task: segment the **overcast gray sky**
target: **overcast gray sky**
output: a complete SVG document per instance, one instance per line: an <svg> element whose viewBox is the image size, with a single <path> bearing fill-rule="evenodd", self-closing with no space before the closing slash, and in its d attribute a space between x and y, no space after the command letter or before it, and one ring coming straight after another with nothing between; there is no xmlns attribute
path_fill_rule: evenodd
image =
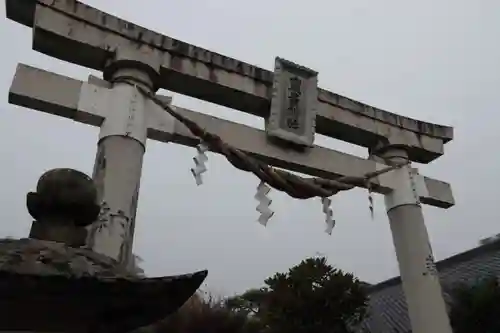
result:
<svg viewBox="0 0 500 333"><path fill-rule="evenodd" d="M500 138L499 124L500 50L498 35L500 28L500 2L493 0L423 0L419 1L383 0L330 0L288 1L194 0L172 1L148 0L84 0L89 4L107 12L170 36L272 70L275 56L280 56L317 70L321 87L399 114L455 127L455 139L445 147L445 155L430 165L421 166L422 173L452 183L457 205L449 210L425 207L426 222L437 260L476 246L478 239L500 233L498 202L500 160L497 143ZM256 221L254 192L258 182L256 178L233 168L221 157L210 154L205 184L197 189L190 172L195 149L149 141L144 165L134 250L145 259L143 265L149 275L165 275L209 268L208 287L215 292L229 294L261 285L263 279L276 271L283 271L306 257L321 253L327 255L331 263L373 284L399 274L382 197L377 195L375 220L370 219L366 190L356 190L338 195L333 202L337 226L331 237L326 235L319 200L298 201L272 191L274 216L265 230ZM0 69L0 145L2 168L0 195L2 202L0 236L27 237L31 220L25 208L25 194L35 186L37 178L48 168L71 167L92 174L98 129L7 104L7 94L17 63L21 62L84 80L91 71L50 58L31 50L31 30L6 19L3 3L0 10L0 37L3 47ZM264 120L175 94L174 104L262 128ZM319 137L317 143L366 157L366 149Z"/></svg>

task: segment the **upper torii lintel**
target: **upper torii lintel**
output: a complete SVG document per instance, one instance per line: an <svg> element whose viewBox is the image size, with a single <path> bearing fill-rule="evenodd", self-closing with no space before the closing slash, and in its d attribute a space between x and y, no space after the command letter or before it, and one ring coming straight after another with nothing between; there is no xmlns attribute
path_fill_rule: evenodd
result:
<svg viewBox="0 0 500 333"><path fill-rule="evenodd" d="M33 48L50 56L98 70L104 70L106 60L113 56L113 52L128 45L137 47L137 43L153 51L161 60L159 84L161 88L201 99L262 117L268 117L273 77L273 72L210 51L169 37L141 27L103 12L74 0L6 0L6 13L8 18L33 28L34 39ZM421 121L402 116L364 104L323 89L318 90L318 107L316 119L316 132L364 147L371 148L379 142L407 147L410 160L422 163L428 163L444 154L444 144L453 139L453 128Z"/></svg>

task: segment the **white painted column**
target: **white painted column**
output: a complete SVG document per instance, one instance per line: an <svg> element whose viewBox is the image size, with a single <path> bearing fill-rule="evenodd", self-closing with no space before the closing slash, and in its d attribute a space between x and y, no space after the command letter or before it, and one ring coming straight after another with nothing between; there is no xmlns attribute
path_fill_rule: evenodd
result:
<svg viewBox="0 0 500 333"><path fill-rule="evenodd" d="M432 251L419 199L419 195L426 191L422 177L412 171L409 165L388 173L380 177L389 177L395 186L395 190L385 196L385 202L401 276L403 289L405 294L413 333L452 333L451 327L439 279L434 262ZM408 158L405 150L392 149L383 156L393 162L403 162Z"/></svg>
<svg viewBox="0 0 500 333"><path fill-rule="evenodd" d="M147 136L147 123L146 118L147 100L135 87L124 83L116 83L111 90L107 102L106 118L101 126L96 159L93 175L98 191L98 198L101 203L101 214L98 221L94 224L89 232L88 245L95 251L111 257L126 267L130 266L132 259L132 248L143 158L145 151ZM152 85L151 80L143 71L127 69L118 71L112 76L117 77L124 75L128 77L137 78L146 83L142 87L147 88Z"/></svg>

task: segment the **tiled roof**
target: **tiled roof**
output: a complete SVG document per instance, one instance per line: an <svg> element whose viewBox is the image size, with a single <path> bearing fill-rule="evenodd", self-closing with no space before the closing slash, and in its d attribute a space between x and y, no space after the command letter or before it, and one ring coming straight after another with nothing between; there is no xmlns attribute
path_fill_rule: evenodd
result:
<svg viewBox="0 0 500 333"><path fill-rule="evenodd" d="M396 277L370 287L370 303L369 310L370 316L364 321L360 327L360 332L379 333L407 333L411 332L406 303L401 285L401 281L400 277ZM488 276L494 275L500 277L500 240L493 242L456 255L438 262L436 264L445 295L445 299L449 301L449 297L445 290L456 283L471 283Z"/></svg>

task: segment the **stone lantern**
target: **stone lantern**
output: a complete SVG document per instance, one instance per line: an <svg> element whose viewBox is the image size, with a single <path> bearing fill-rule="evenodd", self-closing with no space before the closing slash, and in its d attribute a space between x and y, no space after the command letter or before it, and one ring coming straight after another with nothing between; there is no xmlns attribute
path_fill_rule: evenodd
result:
<svg viewBox="0 0 500 333"><path fill-rule="evenodd" d="M87 175L72 169L54 169L45 173L38 182L36 191L27 195L28 211L34 219L29 238L16 240L0 239L0 331L74 332L79 333L123 333L151 324L166 317L177 310L195 293L206 277L208 271L201 271L190 274L151 278L140 278L120 266L112 259L84 247L87 226L96 221L100 208L97 202L96 190L92 181Z"/></svg>

